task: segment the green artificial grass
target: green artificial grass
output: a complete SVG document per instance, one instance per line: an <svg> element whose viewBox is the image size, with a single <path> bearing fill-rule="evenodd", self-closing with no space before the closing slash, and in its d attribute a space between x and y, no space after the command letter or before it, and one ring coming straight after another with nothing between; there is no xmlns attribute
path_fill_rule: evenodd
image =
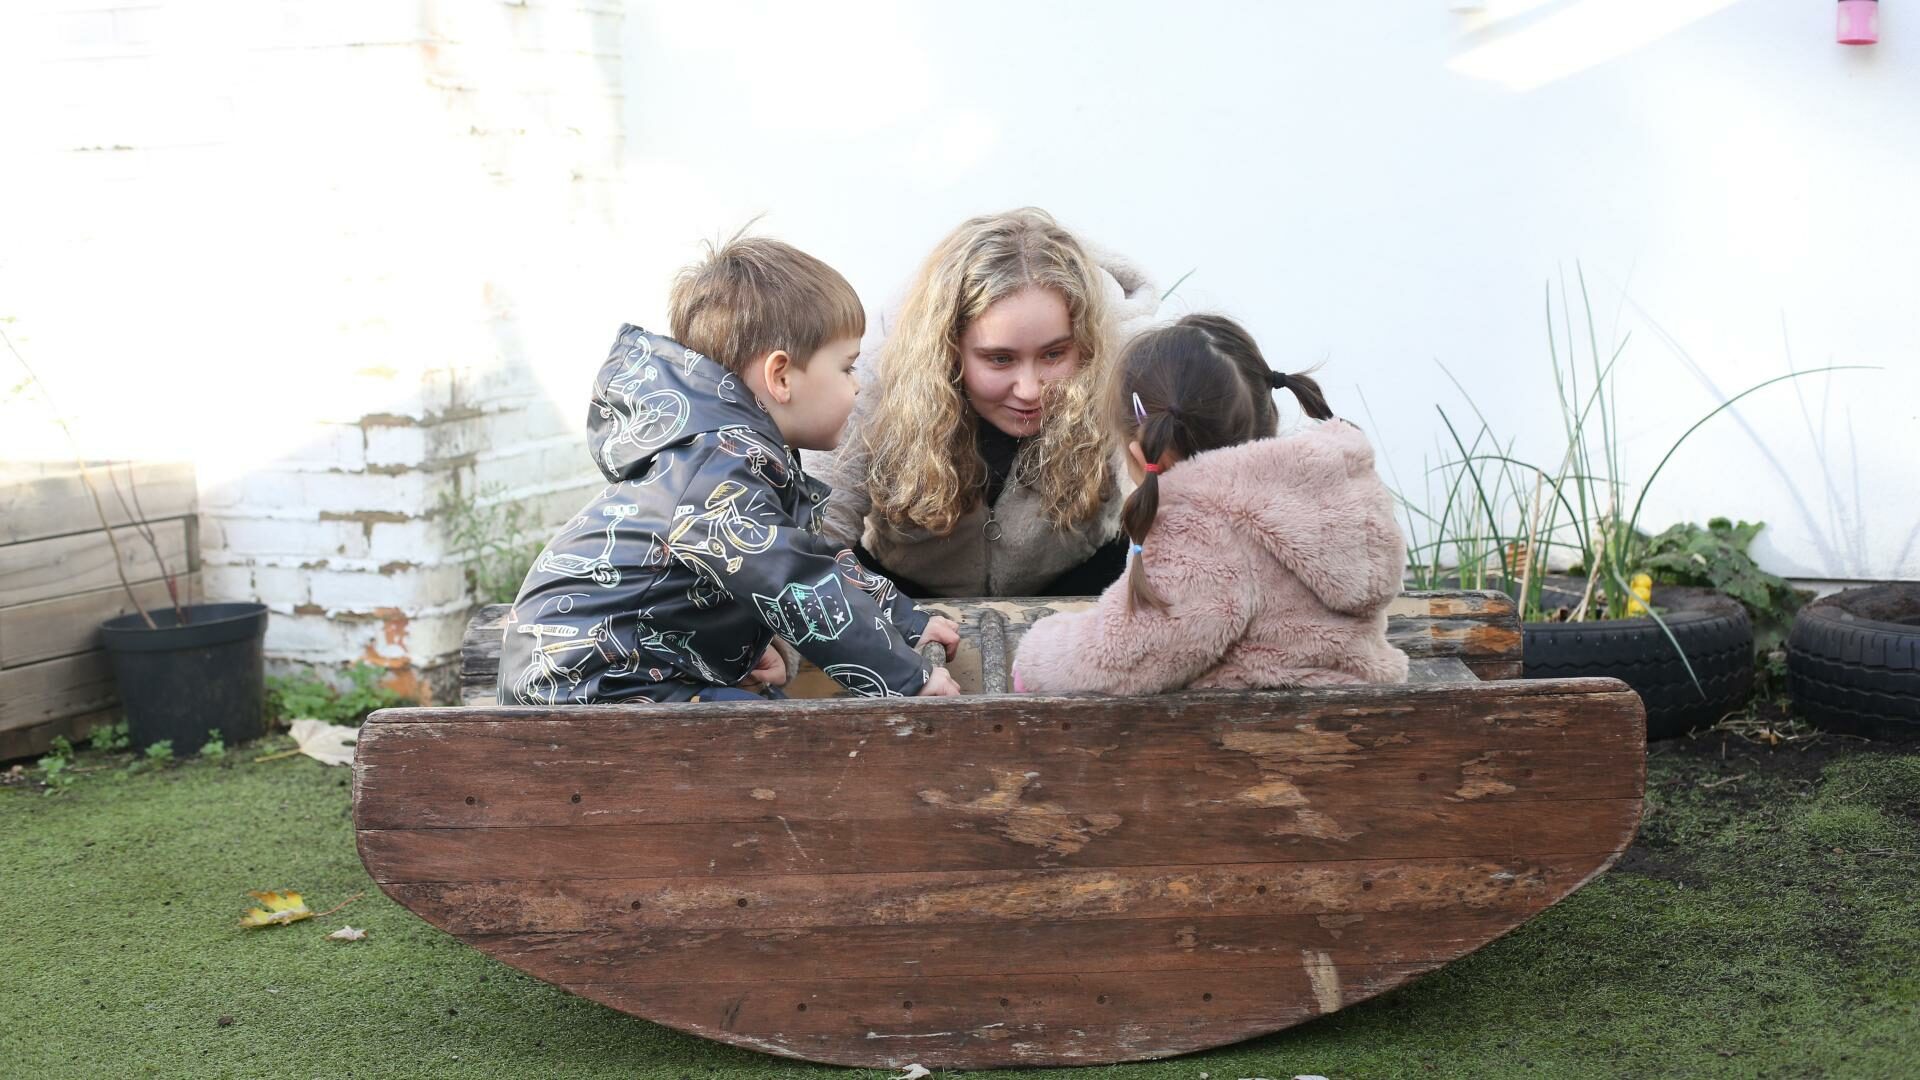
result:
<svg viewBox="0 0 1920 1080"><path fill-rule="evenodd" d="M665 1080L892 1075L796 1063L704 1041L619 1014L526 977L459 944L383 897L365 875L353 849L348 771L300 759L254 763L285 740L230 751L226 764L194 762L122 778L108 758L84 754L75 786L51 797L20 781L0 790L0 1075L25 1077L174 1076L209 1077L614 1077ZM1920 1068L1920 754L1836 739L1770 750L1712 740L1657 746L1650 757L1649 811L1636 844L1616 870L1502 940L1398 991L1288 1032L1190 1057L1124 1066L1008 1072L1004 1076L1093 1078L1398 1077L1593 1076L1900 1077ZM253 932L235 927L251 889L297 888L317 912L364 891L365 897L331 916ZM367 940L344 945L322 936L346 923L369 930Z"/></svg>

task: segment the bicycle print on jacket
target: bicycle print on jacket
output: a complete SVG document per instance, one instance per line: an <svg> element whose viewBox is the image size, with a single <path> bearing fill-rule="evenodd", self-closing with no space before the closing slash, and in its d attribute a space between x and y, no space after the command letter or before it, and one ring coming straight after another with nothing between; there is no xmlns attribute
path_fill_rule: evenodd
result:
<svg viewBox="0 0 1920 1080"><path fill-rule="evenodd" d="M930 619L890 582L817 536L815 518L827 487L807 476L771 419L726 369L662 336L624 325L597 379L588 423L589 447L608 485L561 529L533 563L506 623L497 693L502 704L540 705L630 701L688 701L711 687L736 685L747 676L774 636L782 636L854 695L909 696L922 687L930 669L910 645Z"/></svg>

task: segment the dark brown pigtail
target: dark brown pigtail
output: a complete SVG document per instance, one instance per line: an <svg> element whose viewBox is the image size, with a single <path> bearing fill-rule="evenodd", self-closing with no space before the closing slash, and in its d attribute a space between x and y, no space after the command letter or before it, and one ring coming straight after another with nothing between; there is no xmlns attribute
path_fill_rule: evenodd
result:
<svg viewBox="0 0 1920 1080"><path fill-rule="evenodd" d="M1290 374L1268 371L1268 379L1271 389L1287 389L1293 393L1306 415L1317 420L1331 420L1334 415L1327 404L1324 395L1316 381L1307 374Z"/></svg>
<svg viewBox="0 0 1920 1080"><path fill-rule="evenodd" d="M1139 487L1130 495L1123 506L1121 517L1123 531L1132 545L1144 545L1157 515L1159 496L1159 481L1157 472L1149 470ZM1151 415L1138 433L1143 455L1150 464L1157 462L1173 442L1179 419L1171 413L1163 411ZM1132 614L1142 603L1161 611L1167 607L1166 602L1148 582L1140 555L1130 553L1128 561L1128 611Z"/></svg>
<svg viewBox="0 0 1920 1080"><path fill-rule="evenodd" d="M1136 337L1123 351L1117 371L1116 419L1123 444L1138 441L1145 461L1153 466L1124 505L1120 519L1130 545L1145 547L1156 520L1160 501L1159 461L1170 455L1178 463L1202 453L1277 435L1278 413L1271 391L1284 387L1293 393L1308 416L1325 421L1333 416L1316 381L1308 375L1272 372L1250 335L1234 321L1220 315L1196 314ZM1139 552L1129 553L1128 612L1144 604L1163 611L1168 605L1148 581Z"/></svg>

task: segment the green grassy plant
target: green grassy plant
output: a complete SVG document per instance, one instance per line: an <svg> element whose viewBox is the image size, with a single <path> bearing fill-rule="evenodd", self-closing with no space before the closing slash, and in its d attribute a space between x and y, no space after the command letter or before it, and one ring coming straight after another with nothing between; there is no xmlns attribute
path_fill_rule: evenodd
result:
<svg viewBox="0 0 1920 1080"><path fill-rule="evenodd" d="M345 688L338 687L312 674L268 677L268 713L275 723L283 725L298 718L314 718L333 723L357 726L370 713L379 709L416 704L382 683L387 672L379 666L362 662L344 670Z"/></svg>
<svg viewBox="0 0 1920 1080"><path fill-rule="evenodd" d="M1710 526L1704 539L1680 526L1649 541L1640 530L1641 515L1652 487L1688 440L1713 418L1757 391L1797 378L1863 368L1844 364L1798 371L1761 381L1728 398L1689 426L1669 446L1642 483L1632 484L1623 465L1616 369L1629 338L1608 351L1601 348L1584 274L1577 271L1579 306L1575 308L1563 280L1557 310L1551 284L1545 294L1549 360L1565 442L1561 453L1547 464L1515 454L1511 439L1503 443L1471 391L1448 372L1475 422L1460 424L1445 406L1436 406L1446 438L1439 464L1429 468L1426 500L1419 504L1397 491L1410 536L1410 575L1416 587L1500 588L1517 597L1526 621L1541 621L1561 614L1543 604L1541 586L1550 565L1572 565L1581 578L1579 600L1564 612L1568 620L1623 619L1634 603L1630 580L1643 571L1712 585L1755 607L1756 615L1791 614L1791 592L1752 565L1744 550L1758 526ZM1665 631L1658 608L1649 612Z"/></svg>
<svg viewBox="0 0 1920 1080"><path fill-rule="evenodd" d="M542 549L547 531L524 502L505 498L499 489L490 489L475 497L451 491L444 494L435 512L456 557L462 560L471 598L478 604L512 603L528 571Z"/></svg>

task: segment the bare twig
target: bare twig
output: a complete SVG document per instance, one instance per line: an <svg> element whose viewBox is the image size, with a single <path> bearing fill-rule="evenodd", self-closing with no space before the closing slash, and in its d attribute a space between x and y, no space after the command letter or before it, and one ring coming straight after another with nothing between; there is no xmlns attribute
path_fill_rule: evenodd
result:
<svg viewBox="0 0 1920 1080"><path fill-rule="evenodd" d="M1542 501L1544 478L1536 473L1536 482L1532 500L1533 510L1528 528L1528 549L1517 602L1524 610L1529 601L1530 591L1535 569L1534 553L1539 550L1541 519L1544 508ZM1546 556L1540 558L1540 567L1544 572Z"/></svg>
<svg viewBox="0 0 1920 1080"><path fill-rule="evenodd" d="M1842 737L1835 733L1818 729L1796 718L1777 723L1740 713L1732 713L1711 729L1724 735L1731 734L1749 743L1764 744L1771 747L1783 744L1810 743L1827 737Z"/></svg>
<svg viewBox="0 0 1920 1080"><path fill-rule="evenodd" d="M1701 790L1710 790L1724 785L1733 783L1746 778L1750 774L1744 773L1734 775L1718 780L1697 785Z"/></svg>
<svg viewBox="0 0 1920 1080"><path fill-rule="evenodd" d="M356 894L332 908L316 914L314 918L324 918L340 910L346 906L365 897L364 891Z"/></svg>
<svg viewBox="0 0 1920 1080"><path fill-rule="evenodd" d="M98 518L114 555L115 570L126 595L149 629L157 629L157 626L134 592L126 575L122 553L96 487L89 473L87 464L80 452L78 441L53 399L50 391L24 356L20 353L4 330L0 330L0 339L42 394L54 419L73 449L81 480L89 494Z"/></svg>
<svg viewBox="0 0 1920 1080"><path fill-rule="evenodd" d="M178 625L187 625L188 619L180 604L176 577L168 566L157 542L157 537L140 501L131 460L123 462L127 481L127 492L123 493L110 464L106 468L108 478L122 509L137 532L147 544L155 559L168 593ZM127 504L130 493L132 505Z"/></svg>

